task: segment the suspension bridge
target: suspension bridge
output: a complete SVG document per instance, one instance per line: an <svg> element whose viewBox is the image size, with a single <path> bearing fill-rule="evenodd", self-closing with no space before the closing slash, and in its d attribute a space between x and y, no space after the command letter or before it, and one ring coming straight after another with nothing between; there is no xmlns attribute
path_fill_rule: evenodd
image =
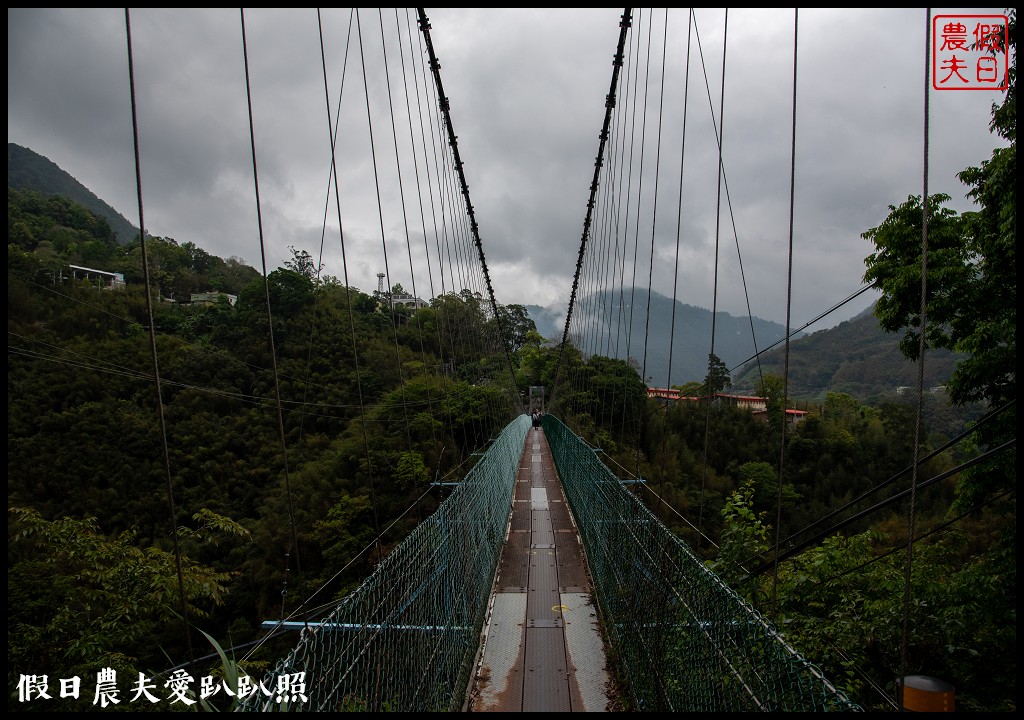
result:
<svg viewBox="0 0 1024 720"><path fill-rule="evenodd" d="M241 709L255 711L286 709L371 711L604 711L614 708L603 642L609 643L626 674L636 710L709 711L859 711L812 663L792 649L778 631L720 579L610 472L591 448L553 416L543 418L543 431L530 429L526 414L509 423L450 498L386 559L370 579L335 608L327 618L304 627L299 645L262 684L269 688L278 686L278 678L304 673L308 699L298 706L255 694Z"/></svg>
<svg viewBox="0 0 1024 720"><path fill-rule="evenodd" d="M604 711L617 709L605 643L612 649L634 709L685 711L848 711L861 709L830 683L814 665L791 648L777 630L721 580L644 506L586 443L552 415L543 415L542 427L528 428L528 415L519 414L489 442L488 449L448 499L383 561L371 577L323 619L301 624L299 644L262 683L271 688L299 673L308 692L300 701L254 695L240 704L240 710L265 711L288 709L371 711ZM585 263L600 186L611 184L603 174L632 13L628 8L623 15L562 347L569 344L574 305ZM508 347L494 295L426 15L421 9L418 19L434 79L457 178L501 346ZM281 623L268 620L263 627L274 631Z"/></svg>
<svg viewBox="0 0 1024 720"><path fill-rule="evenodd" d="M284 637L296 640L234 705L237 711L466 712L514 711L841 712L862 710L815 661L793 647L775 623L721 577L652 507L663 502L644 479L639 449L632 468L616 467L600 442L639 448L657 400L679 400L673 385L674 317L664 389L648 388L648 340L636 276L654 272L658 190L642 199L644 139L637 136L636 112L647 114L647 93L636 95L641 72L651 72L651 52L667 48L652 41L653 12L622 11L607 93L564 327L542 360L524 360L528 335L495 295L466 168L425 9L350 13L336 106L324 71L330 166L323 222L326 239L332 212L343 264L342 278L327 282L318 276L323 253L304 270L311 298L325 289L345 298L333 315L313 309L307 365L350 363L344 384L327 389L331 404L311 402L295 356L280 373L275 339L289 286L264 271L269 359L262 381L281 442L279 513L288 516L287 558L296 561L313 543L302 523L318 524L316 504L360 486L376 536L363 553L373 554L372 572L339 600L289 599L278 617L263 619L261 644ZM381 253L377 292L362 298L351 282L343 210L346 161L373 167L373 192L359 200L359 212L375 205ZM296 493L290 454L307 436L337 426L332 412L345 419L346 490ZM399 538L384 524L380 496L401 485L415 508L432 508ZM366 146L354 150L340 131L343 109L366 121ZM314 339L321 317L331 320L339 352L330 359ZM260 209L257 132L250 98L249 117L257 215ZM154 339L152 373L165 443L163 380ZM641 218L652 225L648 269L640 262ZM164 461L172 515L179 490L169 461ZM139 205L145 278L150 287L140 181ZM370 49L381 51L383 75L366 66ZM356 335L371 326L395 348ZM392 280L406 263L411 293ZM715 132L719 170L724 174L720 123ZM531 393L549 384L538 413ZM407 489L433 475L422 496ZM794 134L797 16L794 12ZM709 357L715 357L715 327L712 320ZM791 329L788 316L783 341L788 354ZM608 361L603 376L588 361ZM367 40L376 24L380 47ZM395 190L381 190L390 173ZM148 331L156 327L149 304Z"/></svg>

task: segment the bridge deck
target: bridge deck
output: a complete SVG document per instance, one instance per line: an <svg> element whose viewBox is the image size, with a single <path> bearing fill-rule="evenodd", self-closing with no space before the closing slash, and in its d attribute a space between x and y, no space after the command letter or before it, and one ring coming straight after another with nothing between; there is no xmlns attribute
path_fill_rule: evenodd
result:
<svg viewBox="0 0 1024 720"><path fill-rule="evenodd" d="M534 427L527 435L518 474L511 517L491 601L483 646L467 701L467 712L533 712L537 711L590 712L611 710L605 651L591 594L592 588L578 536L542 430Z"/></svg>

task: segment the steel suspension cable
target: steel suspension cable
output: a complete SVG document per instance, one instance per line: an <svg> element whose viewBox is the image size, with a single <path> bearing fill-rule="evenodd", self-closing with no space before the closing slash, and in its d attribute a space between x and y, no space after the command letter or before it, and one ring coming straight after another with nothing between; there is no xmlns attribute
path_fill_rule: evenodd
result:
<svg viewBox="0 0 1024 720"><path fill-rule="evenodd" d="M625 324L624 301L624 280L629 241L629 218L632 190L634 149L636 145L636 114L637 106L636 93L639 75L639 66L642 36L639 30L643 25L643 8L638 11L636 26L638 32L631 32L631 48L636 38L635 63L633 50L630 51L622 115L628 119L628 133L623 133L623 148L628 147L628 162L624 156L620 162L620 175L625 168L626 180L624 189L620 179L615 206L615 263L613 267L611 293L612 305L616 305L615 301L617 281L617 316L615 322L614 350L609 352L608 356L629 363L628 352L624 358L620 352L620 341ZM619 383L612 385L612 399L609 404L609 427L613 426L616 401ZM631 407L623 403L622 426L624 430L627 411ZM611 318L609 318L609 347L611 347ZM620 257L619 252L619 237L622 239ZM628 80L632 74L632 89ZM625 213L620 209L625 203Z"/></svg>
<svg viewBox="0 0 1024 720"><path fill-rule="evenodd" d="M416 273L413 261L407 209L401 163L401 158L387 55L386 32L384 26L382 9L378 8L379 25L381 33L381 44L390 119L401 210L413 300L414 316L417 327L421 353L425 352L422 328L417 305L419 300L416 288ZM408 449L412 452L412 439L408 411L406 386L403 379L402 399L405 416L404 427ZM401 61L403 84L405 88L406 110L410 109L404 62L404 53L401 46L401 32L399 27L396 7L396 27ZM392 299L392 306L391 310L395 328L396 348L398 341L398 319ZM411 116L408 116L410 140L413 136L411 122ZM413 163L415 167L415 146L413 142ZM424 375L427 370L425 365L422 369ZM401 368L400 356L397 362ZM429 387L427 393L429 399Z"/></svg>
<svg viewBox="0 0 1024 720"><path fill-rule="evenodd" d="M619 128L620 122L621 106L616 96L616 114L612 120L610 131L609 157L603 169L604 181L599 188L598 211L598 221L595 228L595 239L597 246L590 252L590 263L592 267L592 289L589 294L594 311L590 319L590 355L599 355L602 350L603 330L608 316L606 293L602 292L607 286L606 280L608 272L610 241L610 233L609 228L613 194L615 190L618 150L622 135Z"/></svg>
<svg viewBox="0 0 1024 720"><path fill-rule="evenodd" d="M797 110L798 32L798 9L794 8L793 67L791 147L788 251L786 324L782 403L781 431L777 477L776 512L775 534L777 555L782 532L782 493L784 473L784 465L788 420L786 416L789 378L791 306L792 294L793 240L795 198L795 168L796 146ZM777 564L773 567L772 588L769 617L773 619L777 612L778 568Z"/></svg>
<svg viewBox="0 0 1024 720"><path fill-rule="evenodd" d="M283 467L293 547L295 551L297 573L301 573L301 561L296 528L288 462L287 445L285 432L275 345L266 258L266 253L261 208L252 98L245 26L244 9L240 9L240 16L246 87L246 92L250 137L250 147L253 167L255 199L260 246L268 324L268 336L277 405L278 432L281 444Z"/></svg>
<svg viewBox="0 0 1024 720"><path fill-rule="evenodd" d="M646 131L648 115L648 107L652 37L654 21L653 12L648 27L645 67L643 113L642 113L637 193L637 209L635 221L631 286L630 298L626 334L626 358L631 357L632 349L633 321L635 312L637 267L639 259L640 233L640 225L643 203L644 160L646 153ZM640 475L640 443L643 420L642 416L637 418L635 423L636 435L635 445L636 451L636 473ZM666 49L666 43L663 39L662 50L662 90L664 87L664 68ZM641 369L641 380L646 386L646 368ZM658 179L656 166L654 194L657 197ZM667 17L668 9L665 8L665 30L667 34ZM625 437L625 425L621 431ZM652 216L652 229L655 221Z"/></svg>
<svg viewBox="0 0 1024 720"><path fill-rule="evenodd" d="M340 203L340 183L337 168L337 153L335 124L331 121L330 99L325 69L325 98L331 153L331 173L334 183L335 210L337 215L346 299L348 310L354 370L358 402L359 421L371 498L371 507L378 553L382 554L380 526L376 497L375 469L370 451L362 382L362 370L359 362L353 302L348 268L343 215ZM343 79L347 71L347 65L350 43L346 42L343 69ZM348 37L350 38L354 13L354 8L349 15ZM340 123L341 87L339 90L339 116L336 121ZM326 64L322 47L322 62Z"/></svg>
<svg viewBox="0 0 1024 720"><path fill-rule="evenodd" d="M897 502L911 497L914 489L912 486L848 518L783 552L780 557L771 560L754 569L750 575L755 576L767 571L776 563L788 558L839 529ZM923 489L995 457L1016 446L1016 438L986 451L973 458L917 484L917 489Z"/></svg>
<svg viewBox="0 0 1024 720"><path fill-rule="evenodd" d="M436 232L438 221L436 213L434 217L435 237L438 253L438 268L441 281L442 296L450 292L454 295L458 286L452 268L459 270L461 280L461 266L453 260L452 250L454 229L450 227L449 218L453 213L449 193L452 187L449 177L449 169L445 146L440 140L441 130L440 103L436 95L436 88L427 81L427 70L423 67L424 90L430 94L431 105L436 110L427 113L430 126L435 171L438 187L437 203L440 207L440 237ZM450 330L446 335L452 347L450 356L453 364L457 356L454 343L455 333ZM422 31L418 35L420 48L421 62L426 53L423 43ZM449 323L450 319L446 313L442 313L441 324ZM445 266L448 270L448 283L445 279ZM436 212L432 197L432 213ZM442 149L439 157L438 147Z"/></svg>
<svg viewBox="0 0 1024 720"><path fill-rule="evenodd" d="M785 546L791 550L783 557L788 557L794 545L795 539L812 530L821 524L854 507L862 501L888 487L901 477L911 472L912 466L907 467L820 518L812 522L785 538L780 544ZM918 460L918 464L922 464L934 458L968 438L989 422L995 420L1015 404L1013 400L994 410L990 411L974 422L965 430L934 449ZM839 523L816 537L822 537L845 525L849 520ZM749 562L757 558L749 558ZM801 547L807 546L803 543Z"/></svg>
<svg viewBox="0 0 1024 720"><path fill-rule="evenodd" d="M502 319L498 310L479 232L479 228L469 194L469 187L465 177L464 165L460 157L455 133L450 114L450 104L444 93L439 71L440 67L435 54L429 32L430 25L423 8L417 8L421 28L431 60L431 66L441 103L441 107L459 181L463 194L473 240L478 253L480 266L495 319L510 374L514 376L513 364L511 358L511 353L506 340L508 336L503 327ZM515 392L515 406L521 410L521 400Z"/></svg>
<svg viewBox="0 0 1024 720"><path fill-rule="evenodd" d="M639 42L639 32L630 32L630 49L626 57L626 79L620 88L622 98L618 105L620 109L621 143L617 184L612 193L614 200L610 210L614 218L614 229L611 234L614 239L614 259L610 264L611 287L607 292L610 308L616 308L616 285L618 285L617 321L615 321L614 350L612 340L612 316L608 320L608 350L605 354L609 357L618 358L622 319L622 281L626 252L626 236L625 229L628 225L628 215L631 189L633 148L635 144L635 89L638 70L634 61L634 41ZM636 28L642 27L643 13L642 8L637 11ZM623 201L626 206L624 223L622 209ZM637 43L635 53L639 59L639 47ZM624 173L626 178L624 190L622 178ZM622 240L622 252L620 257L620 236Z"/></svg>
<svg viewBox="0 0 1024 720"><path fill-rule="evenodd" d="M413 116L411 104L409 99L408 74L405 68L405 55L401 37L401 25L397 7L395 13L396 30L399 39L400 55L402 66L403 87L405 95L406 109L409 125L410 146L412 150L414 160L413 165L420 221L423 238L428 281L430 289L430 297L434 296L433 274L430 261L430 253L427 236L421 179L419 173L419 161L416 151L416 141L413 129ZM419 83L416 71L417 67L415 63L410 60L414 87L414 94L416 98L421 136L423 132L421 101L419 94ZM409 42L409 52L411 58L413 50L410 22L406 13L406 31ZM424 163L425 171L429 170L426 164L426 155L424 151Z"/></svg>
<svg viewBox="0 0 1024 720"><path fill-rule="evenodd" d="M129 83L132 121L137 200L139 213L140 246L145 288L150 347L161 441L161 460L166 482L180 608L184 634L192 677L197 677L191 635L191 624L184 584L180 543L167 436L167 426L161 386L158 351L157 351L144 216L138 124L130 14L130 10L125 7L125 19Z"/></svg>
<svg viewBox="0 0 1024 720"><path fill-rule="evenodd" d="M672 306L666 388L671 388L672 362L674 351L675 319L678 294L679 264L679 254L682 224L682 210L686 140L686 129L688 110L688 100L690 53L693 35L694 13L692 7L688 13L688 27L685 66L679 169L679 182L676 219ZM652 223L651 242L651 262L648 287L647 321L645 328L644 372L646 373L647 345L647 337L649 325L651 290L655 244L658 192L654 193L654 219ZM664 97L665 63L665 52L663 49L662 68L662 95L659 108L658 147L656 165L660 170L660 159ZM668 407L666 403L664 415L665 427L663 434L662 453L664 453L668 435ZM665 44L667 44L668 15L666 10ZM702 534L702 528L696 527L698 534ZM663 491L664 473L660 487Z"/></svg>
<svg viewBox="0 0 1024 720"><path fill-rule="evenodd" d="M351 12L350 17L341 79L339 85L338 108L337 121L331 122L329 92L322 20L319 8L317 11L318 27L321 55L321 67L327 101L328 123L331 140L332 153L328 176L321 232L320 248L316 268L315 286L319 287L326 243L328 219L330 212L331 189L335 176L334 150L341 110L341 102L344 91L344 82L347 69L348 49L351 36ZM301 406L305 408L310 386L310 377L312 370L313 349L315 344L317 321L317 310L320 294L314 291L312 319L310 330L309 348L307 354L305 375L302 382L303 392ZM303 437L306 413L302 411L299 423L299 438Z"/></svg>
<svg viewBox="0 0 1024 720"><path fill-rule="evenodd" d="M717 295L719 252L719 236L721 205L722 170L723 166L722 153L724 142L724 92L725 84L728 31L728 8L726 8L724 18L722 65L718 142L718 174L716 212L715 253L712 298L712 322L710 344L708 380L711 379L711 363L714 357L717 313ZM701 492L698 513L698 527L703 529L703 513L707 479L707 460L710 429L710 416L715 388L705 386L704 391L707 395L705 419L705 434L703 454Z"/></svg>
<svg viewBox="0 0 1024 720"><path fill-rule="evenodd" d="M406 116L408 121L409 141L413 157L414 181L423 237L425 263L428 276L431 298L433 298L433 283L429 247L427 241L421 177L419 173L419 161L416 151L416 141L413 126L413 115L409 95L408 71L406 70L404 46L402 42L402 30L397 7L395 13L395 24L399 45L399 53L401 64L406 111ZM413 267L412 251L409 242L409 230L406 222L407 247L415 310L414 316L416 321L421 353L426 360L427 355L422 322L418 304L418 296L416 286L416 274ZM426 394L432 417L433 413L432 391L429 384L426 384ZM439 444L434 424L430 423L431 438L436 451ZM428 375L429 367L424 362L423 373L425 379ZM413 50L410 30L409 35L409 52ZM415 82L415 65L411 63L413 76ZM418 84L416 82L417 102L419 102L418 91ZM403 201L403 220L405 216L405 205ZM445 390L444 377L442 373L442 382ZM418 117L422 124L422 114ZM435 329L440 329L435 323ZM409 32L408 21L406 28Z"/></svg>
<svg viewBox="0 0 1024 720"><path fill-rule="evenodd" d="M626 211L623 223L623 257L620 267L619 290L619 321L617 329L615 357L630 358L629 316L625 312L625 270L628 257L631 213L633 194L633 169L636 144L636 134L639 84L641 43L643 39L641 31L643 14L641 9L638 15L637 32L633 33L637 38L636 66L633 77L633 101L630 122L630 150L627 186L625 196ZM649 76L650 49L650 37L653 18L648 20L648 37L645 45L647 53L644 65L645 75L645 92L643 109L646 113L646 76ZM639 214L642 174L642 159L644 152L642 129L639 148L640 168L637 174L637 219ZM635 266L637 254L637 239L634 234L633 250L633 259L630 265L633 291L635 289ZM620 356L620 337L625 334L623 351ZM646 115L641 115L641 128L643 128ZM633 303L629 303L630 311Z"/></svg>
<svg viewBox="0 0 1024 720"><path fill-rule="evenodd" d="M624 117L629 98L628 79L631 66L631 52L626 52L625 59L626 82L620 84L618 90L619 96L616 101L617 112L612 131L616 140L612 145L611 161L607 174L609 179L604 188L603 236L605 249L599 253L601 269L597 291L601 313L595 335L595 355L612 356L612 322L614 298L614 280L618 258L618 210L627 134ZM601 424L607 424L606 417L611 418L611 408L615 398L608 398L609 388L606 383L601 389L601 400L599 409Z"/></svg>
<svg viewBox="0 0 1024 720"><path fill-rule="evenodd" d="M912 571L916 514L917 472L920 446L927 322L927 272L929 204L928 190L929 150L929 118L931 43L931 8L926 8L926 34L924 68L923 137L923 174L921 252L920 321L917 370L917 408L915 419L913 455L914 459L911 481L904 584L900 674L899 689L904 687L909 660L910 608L912 589Z"/></svg>
<svg viewBox="0 0 1024 720"><path fill-rule="evenodd" d="M620 21L620 31L617 49L613 62L613 69L609 93L606 97L606 112L600 138L599 148L595 163L595 169L590 192L577 261L576 269L567 310L566 322L555 371L555 387L557 392L558 382L561 375L565 352L565 347L568 341L574 307L588 240L605 148L608 137L611 114L614 107L619 71L621 67L626 33L631 24L631 8L625 8Z"/></svg>
<svg viewBox="0 0 1024 720"><path fill-rule="evenodd" d="M766 347L759 350L754 355L749 357L729 370L733 372L752 360L759 360L760 356L781 344L787 339L792 337L806 329L825 317L847 304L868 290L875 287L875 282L862 287L834 305L816 316L799 327L787 333L785 337Z"/></svg>
<svg viewBox="0 0 1024 720"><path fill-rule="evenodd" d="M505 323L496 301L488 269L473 205L470 198L468 186L450 113L450 103L445 95L440 74L440 66L435 53L429 31L430 25L423 8L417 8L420 29L429 58L429 66L432 72L440 111L439 127L443 126L446 132L451 159L451 165L456 176L463 199L464 214L460 214L462 222L468 224L466 258L471 254L468 248L470 238L475 246L478 262L477 268L484 282L493 323L488 325L485 317L484 331L494 327L497 342L504 354L509 380L507 391L512 408L522 413L522 401L515 389L514 372L509 337L504 327ZM508 413L497 406L501 399L489 392L484 400L493 408L487 417L495 426L486 429L485 440L489 440L498 423L498 417ZM472 278L472 273L467 277Z"/></svg>
<svg viewBox="0 0 1024 720"><path fill-rule="evenodd" d="M629 87L629 78L632 71L632 49L625 54L625 80L618 88L619 96L616 102L617 113L615 128L617 141L613 146L613 166L609 174L611 178L606 194L605 232L606 252L602 253L603 271L600 291L602 300L603 322L599 330L599 348L603 348L602 355L613 358L613 319L615 300L615 284L619 266L620 212L627 143L629 139L629 130L627 122L630 98ZM631 32L631 40L636 34Z"/></svg>
<svg viewBox="0 0 1024 720"><path fill-rule="evenodd" d="M973 506L969 509L937 525L931 529L918 535L914 539L915 544L935 534L946 530L957 523L962 521L986 507L1009 495L1013 491L1007 490ZM901 543L887 551L853 567L831 576L813 586L809 591L812 592L827 584L882 560L905 549L906 545ZM945 472L944 477L949 476ZM957 468L958 471L963 468Z"/></svg>
<svg viewBox="0 0 1024 720"><path fill-rule="evenodd" d="M419 118L420 140L422 146L433 232L439 268L439 278L442 297L446 292L446 288L443 267L443 260L434 193L434 176L431 172L430 155L427 151L427 144L421 93L419 86L421 72L423 79L423 94L429 92L430 86L426 79L426 73L423 63L424 53L421 34L417 33L417 39L420 50L420 62L413 62L416 103ZM443 313L439 313L439 320L436 324L436 331L443 391L447 396L449 375L445 355L446 348L442 330L447 320ZM428 275L430 279L431 293L432 299L437 297L433 282L433 274L430 270L430 255L427 237L427 232L421 197L421 221L423 228L425 253L428 260ZM434 115L428 112L426 114L430 129L435 168L437 170L437 143L433 121ZM411 24L407 7L406 12L406 27L409 40L410 54L413 48ZM444 414L450 434L454 437L454 429L453 420L450 414ZM451 336L450 328L447 337ZM438 177L438 184L442 178Z"/></svg>
<svg viewBox="0 0 1024 720"><path fill-rule="evenodd" d="M758 363L758 377L763 381L763 376L760 365L760 355L758 351L756 334L747 286L738 235L728 182L728 178L724 163L720 161L720 190L724 189L726 204L728 209L737 255L738 264L747 312L747 316L755 352L753 357ZM710 111L714 120L715 115L709 82L703 60L703 55L698 32L696 35L703 65L705 69L705 83ZM718 135L718 130L713 126L717 142L721 145L721 139ZM716 313L712 318L713 324L716 318Z"/></svg>
<svg viewBox="0 0 1024 720"><path fill-rule="evenodd" d="M403 408L404 426L408 437L408 410L406 405L405 374L402 366L400 344L398 334L398 320L393 295L393 285L391 279L380 179L380 169L378 164L374 137L370 95L368 84L365 56L365 45L362 34L360 10L356 8L356 25L360 48L360 57L366 105L367 121L375 187L376 201L381 237L385 276L387 285L384 297L378 299L382 302L386 302L394 337L396 358L395 359ZM390 82L385 52L384 68L389 104L391 99ZM384 45L383 32L380 42ZM399 184L401 187L401 178L399 174ZM381 27L383 31L383 24L381 19Z"/></svg>

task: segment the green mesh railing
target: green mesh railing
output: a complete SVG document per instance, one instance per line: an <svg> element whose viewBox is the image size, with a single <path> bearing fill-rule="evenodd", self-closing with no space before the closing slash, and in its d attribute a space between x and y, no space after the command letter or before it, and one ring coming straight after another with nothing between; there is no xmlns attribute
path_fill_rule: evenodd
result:
<svg viewBox="0 0 1024 720"><path fill-rule="evenodd" d="M393 550L361 587L342 600L328 618L303 630L300 642L238 707L239 711L453 711L461 709L473 666L509 518L517 472L530 422L523 414L508 425L440 508ZM279 702L276 687L295 687L288 677L302 677L304 701Z"/></svg>
<svg viewBox="0 0 1024 720"><path fill-rule="evenodd" d="M544 416L543 426L563 488L581 535L609 645L628 680L628 690L637 711L854 711L862 710L826 680L812 664L799 655L763 617L705 566L689 547L662 524L598 458L595 451L553 416Z"/></svg>

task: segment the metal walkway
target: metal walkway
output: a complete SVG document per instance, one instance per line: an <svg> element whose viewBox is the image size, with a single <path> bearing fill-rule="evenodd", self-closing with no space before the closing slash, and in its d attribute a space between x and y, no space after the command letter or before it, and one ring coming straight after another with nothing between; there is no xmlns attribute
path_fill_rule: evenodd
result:
<svg viewBox="0 0 1024 720"><path fill-rule="evenodd" d="M578 534L563 493L543 430L535 427L528 432L518 474L511 517L491 599L484 639L465 708L469 712L601 712L613 709L605 650L592 600L592 589Z"/></svg>

